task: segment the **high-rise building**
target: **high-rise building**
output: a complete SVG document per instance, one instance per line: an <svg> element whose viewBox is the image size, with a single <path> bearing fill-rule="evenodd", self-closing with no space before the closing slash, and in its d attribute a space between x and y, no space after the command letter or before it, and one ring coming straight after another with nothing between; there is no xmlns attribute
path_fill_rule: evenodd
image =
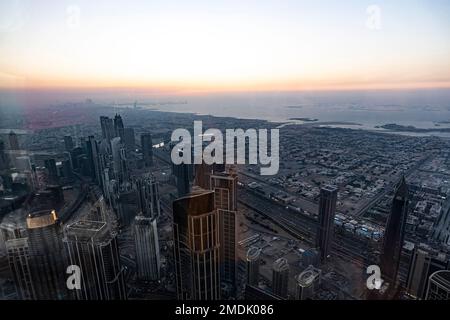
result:
<svg viewBox="0 0 450 320"><path fill-rule="evenodd" d="M129 173L128 170L127 165L125 148L123 146L119 137L114 137L111 142L111 146L113 162L113 168L115 177L121 184L128 180Z"/></svg>
<svg viewBox="0 0 450 320"><path fill-rule="evenodd" d="M102 133L102 138L109 142L115 137L115 133L113 121L111 118L104 116L100 116L100 121Z"/></svg>
<svg viewBox="0 0 450 320"><path fill-rule="evenodd" d="M145 167L149 167L153 165L153 149L152 138L150 133L145 133L141 135L141 148Z"/></svg>
<svg viewBox="0 0 450 320"><path fill-rule="evenodd" d="M257 287L259 282L259 275L260 257L261 249L257 247L251 246L248 250L246 254L246 264L247 280L247 284Z"/></svg>
<svg viewBox="0 0 450 320"><path fill-rule="evenodd" d="M325 263L330 254L333 240L334 232L334 220L336 208L337 196L337 188L333 186L326 186L321 189L320 193L319 208L319 224L317 232L316 245L319 251L320 255L320 259L321 263Z"/></svg>
<svg viewBox="0 0 450 320"><path fill-rule="evenodd" d="M20 150L20 148L18 139L17 135L14 131L10 131L9 135L9 139L10 149L13 150Z"/></svg>
<svg viewBox="0 0 450 320"><path fill-rule="evenodd" d="M101 183L101 173L99 163L99 155L97 142L94 137L95 136L89 136L87 141L86 142L87 156L89 163L90 171L92 179L98 183Z"/></svg>
<svg viewBox="0 0 450 320"><path fill-rule="evenodd" d="M272 290L274 294L283 298L287 298L288 294L288 286L289 270L289 266L288 261L284 258L280 258L273 263L272 274Z"/></svg>
<svg viewBox="0 0 450 320"><path fill-rule="evenodd" d="M53 159L48 159L44 160L44 164L46 169L47 169L48 177L51 183L55 183L58 182L58 172L55 159L51 158Z"/></svg>
<svg viewBox="0 0 450 320"><path fill-rule="evenodd" d="M114 131L115 137L120 137L122 141L124 138L124 125L122 119L122 117L118 114L116 114L113 121L114 123Z"/></svg>
<svg viewBox="0 0 450 320"><path fill-rule="evenodd" d="M30 258L29 262L31 274L35 295L32 299L56 300L65 298L67 293L66 289L65 268L68 266L61 239L60 226L56 212L53 210L44 210L31 213L26 217L29 250Z"/></svg>
<svg viewBox="0 0 450 320"><path fill-rule="evenodd" d="M441 270L434 273L429 277L429 281L428 288L426 296L426 300L450 300L450 271L446 270Z"/></svg>
<svg viewBox="0 0 450 320"><path fill-rule="evenodd" d="M311 299L314 295L317 290L321 280L321 270L316 268L311 265L296 277L296 300L304 300Z"/></svg>
<svg viewBox="0 0 450 320"><path fill-rule="evenodd" d="M160 203L158 183L153 176L151 176L144 179L140 178L135 181L138 197L139 204L143 216L156 218L159 217L161 211L160 207Z"/></svg>
<svg viewBox="0 0 450 320"><path fill-rule="evenodd" d="M70 264L79 266L81 270L81 290L74 290L78 300L122 300L126 299L126 289L124 280L123 269L120 262L118 244L115 231L110 230L106 222L100 221L78 221L68 225L65 229L65 236L64 240L70 260Z"/></svg>
<svg viewBox="0 0 450 320"><path fill-rule="evenodd" d="M28 238L18 238L16 239L11 239L6 241L6 248L8 257L8 261L11 272L13 276L14 281L16 285L16 289L19 299L24 300L30 300L36 297L32 280L30 267L29 260L30 258L29 253Z"/></svg>
<svg viewBox="0 0 450 320"><path fill-rule="evenodd" d="M177 165L173 163L172 169L176 184L178 195L178 197L182 197L189 193L191 189L192 166L191 164L182 163Z"/></svg>
<svg viewBox="0 0 450 320"><path fill-rule="evenodd" d="M214 192L205 190L198 188L194 188L190 193L185 196L178 199L173 202L173 222L175 269L176 273L177 295L178 299L213 300L220 299L220 291L219 220L217 212L214 207Z"/></svg>
<svg viewBox="0 0 450 320"><path fill-rule="evenodd" d="M156 218L146 217L139 213L135 218L134 225L134 232L136 251L136 259L137 275L140 280L158 280L160 277L160 257L157 228Z"/></svg>
<svg viewBox="0 0 450 320"><path fill-rule="evenodd" d="M64 141L65 149L67 152L71 152L74 147L74 145L73 141L72 136L64 136Z"/></svg>
<svg viewBox="0 0 450 320"><path fill-rule="evenodd" d="M404 176L396 188L390 214L385 228L383 248L382 254L380 258L380 265L384 279L389 282L393 286L395 286L397 278L403 243L408 212L408 188Z"/></svg>
<svg viewBox="0 0 450 320"><path fill-rule="evenodd" d="M4 170L9 168L9 160L7 155L5 151L5 146L3 141L1 139L0 141L0 170Z"/></svg>
<svg viewBox="0 0 450 320"><path fill-rule="evenodd" d="M203 164L195 164L194 167L194 184L206 190L212 189L210 187L210 178L213 172L213 166L205 163L201 163Z"/></svg>
<svg viewBox="0 0 450 320"><path fill-rule="evenodd" d="M127 151L134 151L136 142L135 141L135 133L133 128L125 127L127 128L124 128L123 138L123 142Z"/></svg>
<svg viewBox="0 0 450 320"><path fill-rule="evenodd" d="M407 287L406 287L408 294L417 299L424 299L427 291L428 279L435 272L441 270L446 270L450 269L450 262L447 256L442 253L435 254L429 250L420 247L415 249L412 257L407 280Z"/></svg>
<svg viewBox="0 0 450 320"><path fill-rule="evenodd" d="M139 212L134 221L134 230L136 253L137 274L139 279L144 280L157 280L160 276L160 258L156 218L159 214L159 200L156 180L152 177L145 179L136 179L136 185L138 200L138 208Z"/></svg>
<svg viewBox="0 0 450 320"><path fill-rule="evenodd" d="M210 189L214 191L214 205L218 212L220 224L220 229L219 233L220 237L221 277L222 282L230 284L234 287L236 286L237 261L236 250L236 225L237 203L237 184L238 176L234 173L218 173L210 176Z"/></svg>

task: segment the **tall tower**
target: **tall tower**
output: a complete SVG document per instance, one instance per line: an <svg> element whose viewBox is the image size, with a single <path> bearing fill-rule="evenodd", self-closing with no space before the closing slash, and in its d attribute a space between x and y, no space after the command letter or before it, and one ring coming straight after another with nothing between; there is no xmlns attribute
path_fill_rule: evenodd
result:
<svg viewBox="0 0 450 320"><path fill-rule="evenodd" d="M250 247L246 254L246 262L247 268L246 266L247 278L247 284L257 287L259 282L259 275L260 257L261 249L257 247L251 246L253 247Z"/></svg>
<svg viewBox="0 0 450 320"><path fill-rule="evenodd" d="M14 280L19 299L24 300L30 300L36 297L32 280L29 261L30 259L29 253L28 238L18 238L9 240L5 242L8 257L8 261Z"/></svg>
<svg viewBox="0 0 450 320"><path fill-rule="evenodd" d="M210 176L210 186L214 193L214 205L218 212L220 221L220 229L219 233L220 237L221 277L221 281L232 285L233 289L236 285L237 262L236 249L236 225L237 203L237 184L238 176L234 173L220 173Z"/></svg>
<svg viewBox="0 0 450 320"><path fill-rule="evenodd" d="M139 213L135 218L134 225L134 234L136 250L136 261L138 278L142 280L158 280L160 277L160 257L157 228L156 218L146 217Z"/></svg>
<svg viewBox="0 0 450 320"><path fill-rule="evenodd" d="M10 149L13 150L20 150L20 148L18 139L17 135L14 131L10 131L9 135L9 139Z"/></svg>
<svg viewBox="0 0 450 320"><path fill-rule="evenodd" d="M122 183L128 180L129 174L127 165L125 149L122 144L119 137L114 137L111 142L111 146L113 161L113 169L116 180Z"/></svg>
<svg viewBox="0 0 450 320"><path fill-rule="evenodd" d="M143 157L145 167L149 167L153 165L153 149L152 138L150 133L145 133L141 135L141 146Z"/></svg>
<svg viewBox="0 0 450 320"><path fill-rule="evenodd" d="M5 151L5 145L3 141L1 139L0 142L0 170L4 170L9 168L9 159Z"/></svg>
<svg viewBox="0 0 450 320"><path fill-rule="evenodd" d="M58 172L55 159L51 158L52 159L48 159L44 160L44 163L45 167L47 170L48 177L51 183L57 183L58 181Z"/></svg>
<svg viewBox="0 0 450 320"><path fill-rule="evenodd" d="M426 296L426 300L450 300L450 270L441 270L437 271L430 276L429 281L428 288Z"/></svg>
<svg viewBox="0 0 450 320"><path fill-rule="evenodd" d="M81 270L81 290L74 290L78 300L122 300L126 299L126 291L123 273L119 258L119 253L117 240L115 232L109 229L107 223L102 221L78 221L68 225L65 229L65 236L64 240L70 260L70 264L79 266Z"/></svg>
<svg viewBox="0 0 450 320"><path fill-rule="evenodd" d="M172 170L175 177L177 190L178 194L178 197L182 197L189 193L191 189L192 166L192 164L191 164L182 163L177 165L173 164ZM182 155L181 150L180 153Z"/></svg>
<svg viewBox="0 0 450 320"><path fill-rule="evenodd" d="M213 165L209 165L205 163L201 163L203 164L195 164L194 167L194 184L206 190L210 189L210 178L212 174L213 170Z"/></svg>
<svg viewBox="0 0 450 320"><path fill-rule="evenodd" d="M111 118L104 116L100 116L100 120L102 133L102 138L106 140L109 143L115 136L113 120Z"/></svg>
<svg viewBox="0 0 450 320"><path fill-rule="evenodd" d="M391 283L392 287L396 285L397 276L398 272L401 255L408 212L408 189L404 176L396 188L391 210L385 229L383 248L382 254L380 258L380 265L382 274L384 279Z"/></svg>
<svg viewBox="0 0 450 320"><path fill-rule="evenodd" d="M416 248L412 255L411 262L408 274L406 290L409 294L417 299L424 299L426 294L429 277L435 272L441 270L446 270L450 269L450 261L444 253L434 254L424 248Z"/></svg>
<svg viewBox="0 0 450 320"><path fill-rule="evenodd" d="M35 294L34 299L56 300L65 298L66 290L65 268L68 266L60 235L60 227L56 212L53 210L44 210L31 213L26 218L30 259L29 263Z"/></svg>
<svg viewBox="0 0 450 320"><path fill-rule="evenodd" d="M134 231L136 254L136 261L138 278L144 280L157 280L160 276L160 256L156 218L159 214L159 199L157 193L157 185L155 179L138 179L136 182L138 197L138 208L139 212L134 219Z"/></svg>
<svg viewBox="0 0 450 320"><path fill-rule="evenodd" d="M72 136L64 136L64 143L65 149L67 152L71 152L74 147L74 145L73 141Z"/></svg>
<svg viewBox="0 0 450 320"><path fill-rule="evenodd" d="M158 183L153 176L151 176L144 179L140 178L135 181L138 196L138 200L141 214L146 217L151 217L155 218L159 217L161 211L160 207L160 203Z"/></svg>
<svg viewBox="0 0 450 320"><path fill-rule="evenodd" d="M118 114L116 114L114 118L114 129L115 137L120 137L122 141L124 138L124 123L123 125L122 117Z"/></svg>
<svg viewBox="0 0 450 320"><path fill-rule="evenodd" d="M274 262L273 266L272 279L272 289L274 294L279 296L283 298L287 298L288 294L288 284L289 270L289 266L288 261L284 258L280 258Z"/></svg>
<svg viewBox="0 0 450 320"><path fill-rule="evenodd" d="M314 295L317 289L320 284L321 278L321 270L311 265L296 277L296 300L304 300L311 299Z"/></svg>
<svg viewBox="0 0 450 320"><path fill-rule="evenodd" d="M214 207L214 192L196 188L187 195L178 199L173 202L173 217L174 249L177 289L177 293L178 299L211 300L215 300L220 299L220 267L219 263L220 259L219 252L219 220L217 212Z"/></svg>
<svg viewBox="0 0 450 320"><path fill-rule="evenodd" d="M133 128L132 128L126 127L128 128L124 128L123 139L124 140L123 142L127 151L127 152L136 150L135 149L135 133Z"/></svg>
<svg viewBox="0 0 450 320"><path fill-rule="evenodd" d="M101 176L99 159L99 155L97 141L95 140L94 136L89 136L87 141L86 142L87 155L89 163L90 171L92 179L96 181L96 182L100 184L101 182Z"/></svg>
<svg viewBox="0 0 450 320"><path fill-rule="evenodd" d="M321 189L320 193L319 210L319 223L316 241L316 246L319 250L321 263L325 263L330 253L333 239L334 225L334 218L336 209L337 193L337 188L330 186L326 186Z"/></svg>

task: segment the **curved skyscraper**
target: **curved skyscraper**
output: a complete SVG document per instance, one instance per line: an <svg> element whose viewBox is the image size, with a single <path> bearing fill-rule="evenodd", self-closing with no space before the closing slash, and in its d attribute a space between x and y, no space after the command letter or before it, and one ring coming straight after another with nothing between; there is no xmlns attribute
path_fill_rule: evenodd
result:
<svg viewBox="0 0 450 320"><path fill-rule="evenodd" d="M428 289L426 297L426 300L450 300L450 270L442 270L434 273L430 276L429 280Z"/></svg>
<svg viewBox="0 0 450 320"><path fill-rule="evenodd" d="M261 249L253 246L254 247L250 247L246 254L246 261L247 269L246 267L247 277L247 282L249 285L258 286L259 278L259 273L260 257Z"/></svg>
<svg viewBox="0 0 450 320"><path fill-rule="evenodd" d="M214 192L205 190L198 188L194 188L190 193L185 196L174 201L173 206L173 217L174 251L176 273L177 291L177 299L214 300L220 299L220 267L219 263L220 259L219 252L219 219L217 211L214 207Z"/></svg>
<svg viewBox="0 0 450 320"><path fill-rule="evenodd" d="M287 298L288 294L288 284L289 270L289 266L288 261L284 258L280 258L273 263L272 284L272 289L274 294L283 298Z"/></svg>
<svg viewBox="0 0 450 320"><path fill-rule="evenodd" d="M55 300L65 298L66 288L65 269L68 265L66 262L60 231L59 221L55 210L44 210L31 213L26 218L29 249L30 258L29 262L35 295L34 299Z"/></svg>

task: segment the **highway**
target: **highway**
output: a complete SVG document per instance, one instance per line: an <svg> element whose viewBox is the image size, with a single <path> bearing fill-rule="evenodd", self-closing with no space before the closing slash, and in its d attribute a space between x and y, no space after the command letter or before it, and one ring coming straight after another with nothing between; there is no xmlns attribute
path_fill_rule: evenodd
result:
<svg viewBox="0 0 450 320"><path fill-rule="evenodd" d="M277 204L262 196L257 195L245 190L241 187L239 193L239 203L256 212L262 215L272 222L297 239L302 241L314 247L318 221L287 209L283 205ZM359 240L347 235L336 233L332 253L345 259L349 260L362 267L369 265L368 257L363 254L368 251L367 244L363 241Z"/></svg>

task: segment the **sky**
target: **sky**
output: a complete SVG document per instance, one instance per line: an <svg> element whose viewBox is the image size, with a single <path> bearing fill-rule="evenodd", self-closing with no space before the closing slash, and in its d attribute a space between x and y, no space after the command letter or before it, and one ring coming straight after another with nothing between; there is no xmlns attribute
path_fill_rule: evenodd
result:
<svg viewBox="0 0 450 320"><path fill-rule="evenodd" d="M157 90L181 90L185 92L260 90L382 89L433 88L450 87L450 0L363 0L267 1L263 0L191 1L184 0L108 1L94 1L0 0L0 88L137 88Z"/></svg>

